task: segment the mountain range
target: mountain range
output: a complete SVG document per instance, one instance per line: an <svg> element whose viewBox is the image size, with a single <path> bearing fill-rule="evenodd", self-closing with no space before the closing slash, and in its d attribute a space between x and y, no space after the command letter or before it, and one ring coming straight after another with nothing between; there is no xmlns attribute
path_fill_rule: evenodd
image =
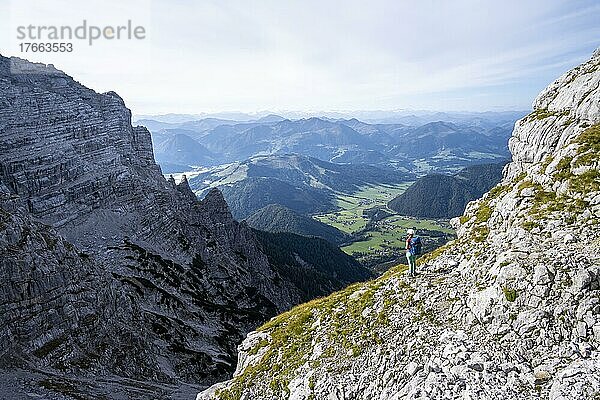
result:
<svg viewBox="0 0 600 400"><path fill-rule="evenodd" d="M235 218L242 219L262 208L271 204L279 204L302 214L311 214L336 210L335 194L339 192L352 192L368 184L391 184L403 182L411 179L414 175L365 164L340 164L327 162L316 158L302 156L295 154L285 154L283 155L256 156L242 162L237 162L203 170L190 175L189 182L192 189L201 195L211 188L218 187L223 193Z"/></svg>
<svg viewBox="0 0 600 400"><path fill-rule="evenodd" d="M355 119L333 119L313 117L294 120L284 119L278 116L268 116L257 120L241 122L210 118L176 123L168 123L150 120L140 120L151 130L155 146L161 149L160 163L180 164L181 152L190 153L189 163L181 163L177 172L191 171L195 165L203 167L242 161L257 156L295 154L343 164L359 163L392 167L400 171L422 173L435 169L442 171L455 171L467 165L506 159L508 155L507 142L516 117L509 113L499 116L492 113L469 119L451 118L445 114L438 114L439 117L449 117L450 121L439 120L410 125L395 123L380 124L368 123ZM186 135L186 143L182 139L178 145L160 146L172 137ZM197 157L184 144L193 140L199 144ZM206 152L210 152L212 157L206 158Z"/></svg>
<svg viewBox="0 0 600 400"><path fill-rule="evenodd" d="M157 163L161 164L162 169L165 173L178 171L182 169L187 169L191 166L212 165L216 161L216 156L190 137L182 133L175 133L164 138L164 140L154 140L154 152Z"/></svg>
<svg viewBox="0 0 600 400"><path fill-rule="evenodd" d="M281 120L286 119L292 120L312 117L318 114L322 119L337 120L345 120L356 118L371 124L384 124L395 123L414 126L422 125L430 122L443 121L484 125L497 125L516 120L527 114L527 111L488 111L482 112L462 111L447 111L413 110L407 109L403 110L373 110L369 111L363 110L341 111L263 111L255 113L231 112L188 114L135 115L134 120L137 124L147 125L143 121L154 121L172 124L177 124L205 119L216 119L231 122L250 122L276 118Z"/></svg>

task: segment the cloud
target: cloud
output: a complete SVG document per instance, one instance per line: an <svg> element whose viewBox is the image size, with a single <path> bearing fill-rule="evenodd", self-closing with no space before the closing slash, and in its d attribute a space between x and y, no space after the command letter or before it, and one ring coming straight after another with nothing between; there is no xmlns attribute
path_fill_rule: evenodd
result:
<svg viewBox="0 0 600 400"><path fill-rule="evenodd" d="M305 0L284 2L271 0L187 1L136 0L132 2L98 1L74 3L58 0L46 7L32 0L12 0L2 3L12 25L20 21L77 21L81 19L116 22L129 18L145 24L149 38L142 43L101 43L92 48L80 47L75 54L28 54L27 58L54 64L97 90L117 90L136 113L282 109L385 109L412 108L473 110L528 107L537 92L563 72L586 59L600 43L600 5L593 1L522 1L484 2L472 0L443 1L439 0L409 1L382 0L364 1ZM18 55L13 31L0 35L1 52Z"/></svg>

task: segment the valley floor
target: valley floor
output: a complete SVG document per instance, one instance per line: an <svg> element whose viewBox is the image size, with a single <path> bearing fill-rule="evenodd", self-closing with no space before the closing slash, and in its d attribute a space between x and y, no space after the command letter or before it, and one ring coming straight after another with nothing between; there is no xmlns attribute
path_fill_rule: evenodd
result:
<svg viewBox="0 0 600 400"><path fill-rule="evenodd" d="M406 182L395 185L375 185L365 186L355 193L349 194L338 193L336 202L340 210L334 212L313 216L319 221L325 223L350 234L354 235L355 239L352 243L342 247L343 251L355 257L362 263L371 267L391 261L403 261L404 247L404 235L407 228L416 228L426 245L426 252L441 246L454 237L454 233L447 220L419 219L398 215L387 207L387 203L392 199L405 191L414 182ZM378 212L379 217L373 218L373 212Z"/></svg>

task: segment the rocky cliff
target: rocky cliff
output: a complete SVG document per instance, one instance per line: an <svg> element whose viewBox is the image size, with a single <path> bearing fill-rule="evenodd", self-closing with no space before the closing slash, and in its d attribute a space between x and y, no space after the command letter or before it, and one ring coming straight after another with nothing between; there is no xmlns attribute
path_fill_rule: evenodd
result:
<svg viewBox="0 0 600 400"><path fill-rule="evenodd" d="M564 75L541 93L534 103L534 111L516 124L510 143L514 161L506 167L502 182L476 201L470 203L462 217L456 220L459 239L421 259L418 278L410 279L400 265L376 280L355 286L295 308L275 318L251 334L241 343L238 367L232 379L216 385L199 394L196 399L537 399L596 399L600 397L600 177L600 51L587 62Z"/></svg>
<svg viewBox="0 0 600 400"><path fill-rule="evenodd" d="M234 221L220 192L215 189L199 202L185 180L179 184L165 180L154 161L150 135L145 128L131 126L131 115L120 97L112 92L99 95L53 67L0 56L0 276L3 282L0 292L0 345L3 360L15 359L15 364L75 375L111 374L154 382L210 382L226 376L235 365L236 346L247 332L298 301L299 291L271 267L249 226Z"/></svg>

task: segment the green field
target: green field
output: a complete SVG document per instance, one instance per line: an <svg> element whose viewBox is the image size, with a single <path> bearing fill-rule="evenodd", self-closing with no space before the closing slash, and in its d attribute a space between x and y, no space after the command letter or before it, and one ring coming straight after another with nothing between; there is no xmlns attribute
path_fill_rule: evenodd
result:
<svg viewBox="0 0 600 400"><path fill-rule="evenodd" d="M382 257L402 254L406 229L413 228L420 230L437 231L452 236L454 232L449 226L447 221L437 220L417 219L394 214L371 225L368 231L364 231L369 219L363 215L363 211L376 207L380 207L393 214L392 210L387 209L386 204L396 196L404 192L413 182L408 182L396 185L377 185L367 186L352 194L338 194L337 203L340 209L339 211L314 216L314 218L322 222L333 226L347 233L362 235L366 240L356 241L342 248L343 251L361 258L368 257ZM435 238L430 240L425 236L425 243L435 247L442 241L447 239Z"/></svg>
<svg viewBox="0 0 600 400"><path fill-rule="evenodd" d="M389 251L397 251L404 248L404 240L407 228L417 228L417 233L421 229L444 232L451 235L455 232L445 224L439 221L431 220L415 219L398 215L394 215L378 222L373 230L366 233L368 240L356 242L342 248L343 251L349 254L358 253L373 253Z"/></svg>
<svg viewBox="0 0 600 400"><path fill-rule="evenodd" d="M336 203L340 210L335 212L313 216L314 218L322 222L335 227L347 233L354 233L363 229L366 225L367 221L363 216L363 211L372 208L379 206L385 206L389 200L402 193L413 183L411 182L394 185L381 185L365 186L355 193L350 195L340 193L337 198Z"/></svg>

